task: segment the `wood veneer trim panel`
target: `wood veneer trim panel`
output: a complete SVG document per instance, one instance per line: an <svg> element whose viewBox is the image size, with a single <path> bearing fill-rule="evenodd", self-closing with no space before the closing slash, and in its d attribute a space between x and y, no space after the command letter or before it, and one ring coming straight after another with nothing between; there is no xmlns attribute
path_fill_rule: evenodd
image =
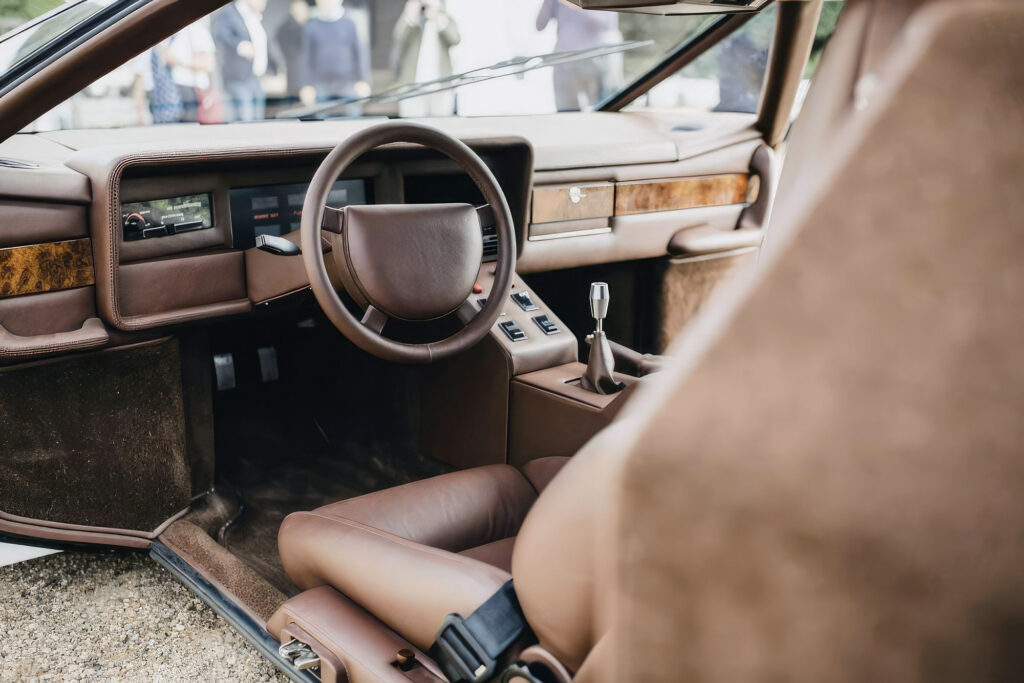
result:
<svg viewBox="0 0 1024 683"><path fill-rule="evenodd" d="M0 298L82 287L94 284L94 274L91 239L72 240L0 249Z"/></svg>
<svg viewBox="0 0 1024 683"><path fill-rule="evenodd" d="M722 174L716 175L658 181L638 181L617 184L615 194L615 216L623 216L662 211L741 204L747 200L749 174Z"/></svg>
<svg viewBox="0 0 1024 683"><path fill-rule="evenodd" d="M570 185L553 187L538 187L534 189L533 195L531 223L534 224L610 217L614 211L615 186L610 183L600 184Z"/></svg>

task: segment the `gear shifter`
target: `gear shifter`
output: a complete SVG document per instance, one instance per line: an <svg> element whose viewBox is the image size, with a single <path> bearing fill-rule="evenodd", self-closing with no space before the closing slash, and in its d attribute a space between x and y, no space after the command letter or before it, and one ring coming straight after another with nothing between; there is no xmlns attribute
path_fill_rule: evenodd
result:
<svg viewBox="0 0 1024 683"><path fill-rule="evenodd" d="M610 345L603 329L603 322L607 314L610 298L608 284L601 282L591 283L590 296L590 305L591 313L596 322L596 328L593 334L586 372L581 379L582 388L601 394L615 393L623 389L625 385L614 380L614 359Z"/></svg>

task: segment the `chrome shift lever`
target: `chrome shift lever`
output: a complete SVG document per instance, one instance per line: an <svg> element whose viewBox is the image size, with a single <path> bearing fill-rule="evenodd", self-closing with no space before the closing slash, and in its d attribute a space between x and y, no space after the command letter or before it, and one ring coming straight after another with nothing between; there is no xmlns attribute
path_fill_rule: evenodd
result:
<svg viewBox="0 0 1024 683"><path fill-rule="evenodd" d="M587 369L581 380L582 388L601 394L610 394L621 390L625 386L614 379L614 359L609 342L603 330L603 322L607 315L610 298L609 286L603 282L593 282L590 291L590 309L597 325L593 334Z"/></svg>
<svg viewBox="0 0 1024 683"><path fill-rule="evenodd" d="M607 315L610 297L608 285L603 282L593 282L590 288L590 308L592 316L596 322L596 332L603 332L603 321Z"/></svg>

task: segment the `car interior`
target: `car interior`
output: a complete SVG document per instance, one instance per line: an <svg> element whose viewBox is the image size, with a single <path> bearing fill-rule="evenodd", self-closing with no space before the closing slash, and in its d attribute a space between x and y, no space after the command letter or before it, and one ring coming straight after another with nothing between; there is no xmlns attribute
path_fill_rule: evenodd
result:
<svg viewBox="0 0 1024 683"><path fill-rule="evenodd" d="M585 9L716 15L703 32L599 110L531 116L287 119L239 124L20 132L29 122L105 72L222 4L214 0L149 0L97 23L0 90L0 534L44 543L145 549L296 681L563 681L1012 679L1024 669L1014 646L1023 602L1019 522L1024 364L1016 348L1023 324L1021 242L1010 229L1024 212L1022 122L1024 6L1012 0L848 0L790 132L823 3L819 0L572 0ZM773 39L756 113L630 108L636 100L767 10L775 12Z"/></svg>

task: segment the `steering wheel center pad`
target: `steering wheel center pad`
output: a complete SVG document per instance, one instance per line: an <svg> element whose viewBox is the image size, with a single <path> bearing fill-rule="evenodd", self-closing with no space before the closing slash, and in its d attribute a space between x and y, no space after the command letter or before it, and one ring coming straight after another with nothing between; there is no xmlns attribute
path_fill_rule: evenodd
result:
<svg viewBox="0 0 1024 683"><path fill-rule="evenodd" d="M480 223L475 208L468 204L440 204L436 205L372 205L347 207L342 236L347 263L353 282L365 299L376 308L392 317L416 321L435 319L454 312L470 295L479 271L483 246Z"/></svg>

